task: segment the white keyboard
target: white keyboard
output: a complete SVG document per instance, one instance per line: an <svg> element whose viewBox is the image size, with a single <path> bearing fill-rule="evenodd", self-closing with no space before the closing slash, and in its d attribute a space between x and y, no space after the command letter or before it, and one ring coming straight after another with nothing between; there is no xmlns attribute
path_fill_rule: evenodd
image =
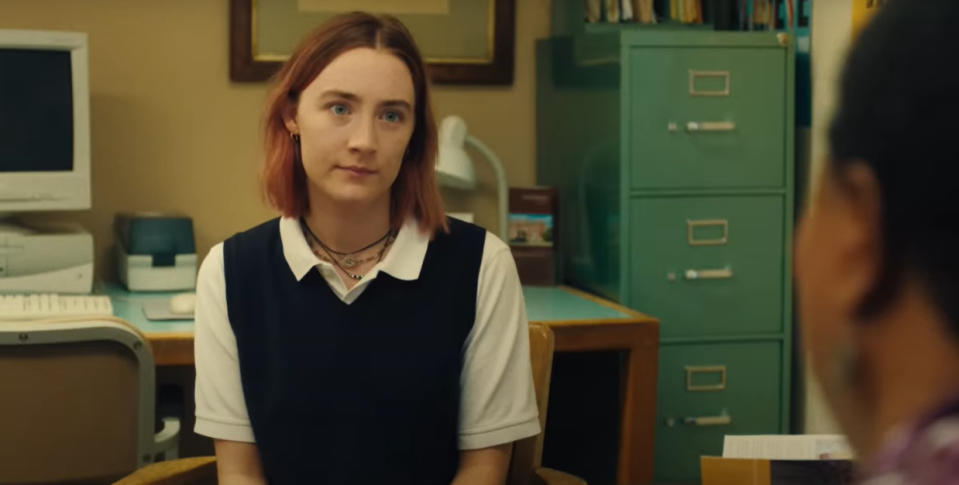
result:
<svg viewBox="0 0 959 485"><path fill-rule="evenodd" d="M72 317L98 317L113 316L113 309L109 297L104 295L31 294L0 294L0 321L50 319Z"/></svg>

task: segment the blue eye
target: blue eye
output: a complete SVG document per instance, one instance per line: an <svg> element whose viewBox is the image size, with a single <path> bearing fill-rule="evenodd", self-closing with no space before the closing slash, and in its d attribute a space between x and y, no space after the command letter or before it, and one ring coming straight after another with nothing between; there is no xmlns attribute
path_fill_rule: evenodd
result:
<svg viewBox="0 0 959 485"><path fill-rule="evenodd" d="M348 114L349 110L347 106L341 103L335 103L330 108L333 114L342 116Z"/></svg>
<svg viewBox="0 0 959 485"><path fill-rule="evenodd" d="M383 114L383 118L387 121L391 123L397 123L402 121L402 115L395 111L389 111Z"/></svg>

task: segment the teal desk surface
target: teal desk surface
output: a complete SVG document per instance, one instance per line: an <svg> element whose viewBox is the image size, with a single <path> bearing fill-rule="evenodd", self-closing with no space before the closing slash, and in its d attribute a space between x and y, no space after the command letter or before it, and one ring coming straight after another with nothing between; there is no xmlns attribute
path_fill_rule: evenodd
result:
<svg viewBox="0 0 959 485"><path fill-rule="evenodd" d="M614 305L599 302L599 298L587 296L574 290L563 287L551 286L545 287L524 286L523 291L529 321L547 323L555 321L585 321L619 319L632 319L637 315L624 312L615 308Z"/></svg>
<svg viewBox="0 0 959 485"><path fill-rule="evenodd" d="M555 321L586 321L620 319L634 319L636 314L626 313L610 305L600 303L596 299L584 296L577 291L560 287L542 287L524 286L523 291L529 321L547 323ZM167 300L174 295L182 292L131 292L116 284L109 283L101 285L101 291L110 296L115 316L133 324L146 334L193 332L193 319L175 320L148 320L142 310L143 302L160 299Z"/></svg>
<svg viewBox="0 0 959 485"><path fill-rule="evenodd" d="M130 292L117 283L100 283L98 287L97 293L107 294L110 298L115 316L132 324L149 336L159 333L192 333L194 328L194 319L174 320L150 320L146 318L142 307L143 303L152 300L168 300L174 295L181 293L183 291L169 292Z"/></svg>

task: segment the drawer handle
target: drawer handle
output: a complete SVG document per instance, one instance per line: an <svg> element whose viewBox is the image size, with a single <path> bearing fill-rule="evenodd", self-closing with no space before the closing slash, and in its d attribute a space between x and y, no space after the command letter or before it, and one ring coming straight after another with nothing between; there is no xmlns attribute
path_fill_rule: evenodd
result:
<svg viewBox="0 0 959 485"><path fill-rule="evenodd" d="M728 243L729 227L728 219L712 219L710 220L687 220L687 239L690 246L724 245ZM697 228L705 228L708 227L722 227L722 236L718 238L708 239L696 239L695 234Z"/></svg>
<svg viewBox="0 0 959 485"><path fill-rule="evenodd" d="M686 124L686 129L688 133L707 132L730 132L736 130L736 124L732 121L691 121Z"/></svg>
<svg viewBox="0 0 959 485"><path fill-rule="evenodd" d="M672 428L679 424L698 426L702 427L711 426L727 426L732 424L732 418L725 409L719 416L706 416L698 417L690 416L677 419L678 418L669 417L664 420L667 427Z"/></svg>
<svg viewBox="0 0 959 485"><path fill-rule="evenodd" d="M712 392L725 390L727 386L727 370L725 365L717 366L685 366L686 378L686 390L690 392ZM693 384L693 379L696 374L708 374L711 373L719 373L720 382L716 384L697 385Z"/></svg>
<svg viewBox="0 0 959 485"><path fill-rule="evenodd" d="M732 420L731 416L723 414L725 415L714 416L694 417L687 417L683 418L683 423L689 425L702 426L700 427L709 426L726 426L731 424Z"/></svg>
<svg viewBox="0 0 959 485"><path fill-rule="evenodd" d="M720 97L729 96L731 92L730 83L730 71L726 70L720 71L689 70L689 94L692 96L709 96ZM700 78L719 78L723 80L723 88L716 90L702 90L696 88L696 81Z"/></svg>
<svg viewBox="0 0 959 485"><path fill-rule="evenodd" d="M718 269L687 269L685 272L685 276L686 280L694 280L709 279L713 280L722 279L731 279L733 276L732 268L727 266L726 268Z"/></svg>

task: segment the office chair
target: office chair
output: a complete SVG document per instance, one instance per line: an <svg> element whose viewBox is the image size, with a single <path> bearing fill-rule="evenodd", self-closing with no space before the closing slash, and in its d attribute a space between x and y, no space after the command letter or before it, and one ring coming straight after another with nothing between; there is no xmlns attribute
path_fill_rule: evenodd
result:
<svg viewBox="0 0 959 485"><path fill-rule="evenodd" d="M509 485L586 485L586 482L579 478L557 470L542 467L541 462L545 433L552 364L555 347L555 335L548 325L531 323L529 327L529 336L531 363L540 427L544 431L535 436L518 441L514 445L507 483Z"/></svg>
<svg viewBox="0 0 959 485"><path fill-rule="evenodd" d="M115 485L172 484L193 485L216 484L216 466L215 457L210 456L160 462L140 469L131 475L115 483ZM508 474L507 485L587 485L582 479L556 470L541 467L541 458L543 446L543 432L538 435L515 442ZM541 324L529 324L529 336L532 371L541 429L545 430L546 414L555 341L554 334L548 326Z"/></svg>
<svg viewBox="0 0 959 485"><path fill-rule="evenodd" d="M0 322L0 463L0 483L42 484L47 483L107 483L153 461L157 455L175 456L179 422L176 418L164 419L162 430L155 434L154 410L155 374L154 361L149 345L138 330L118 318L15 322Z"/></svg>

